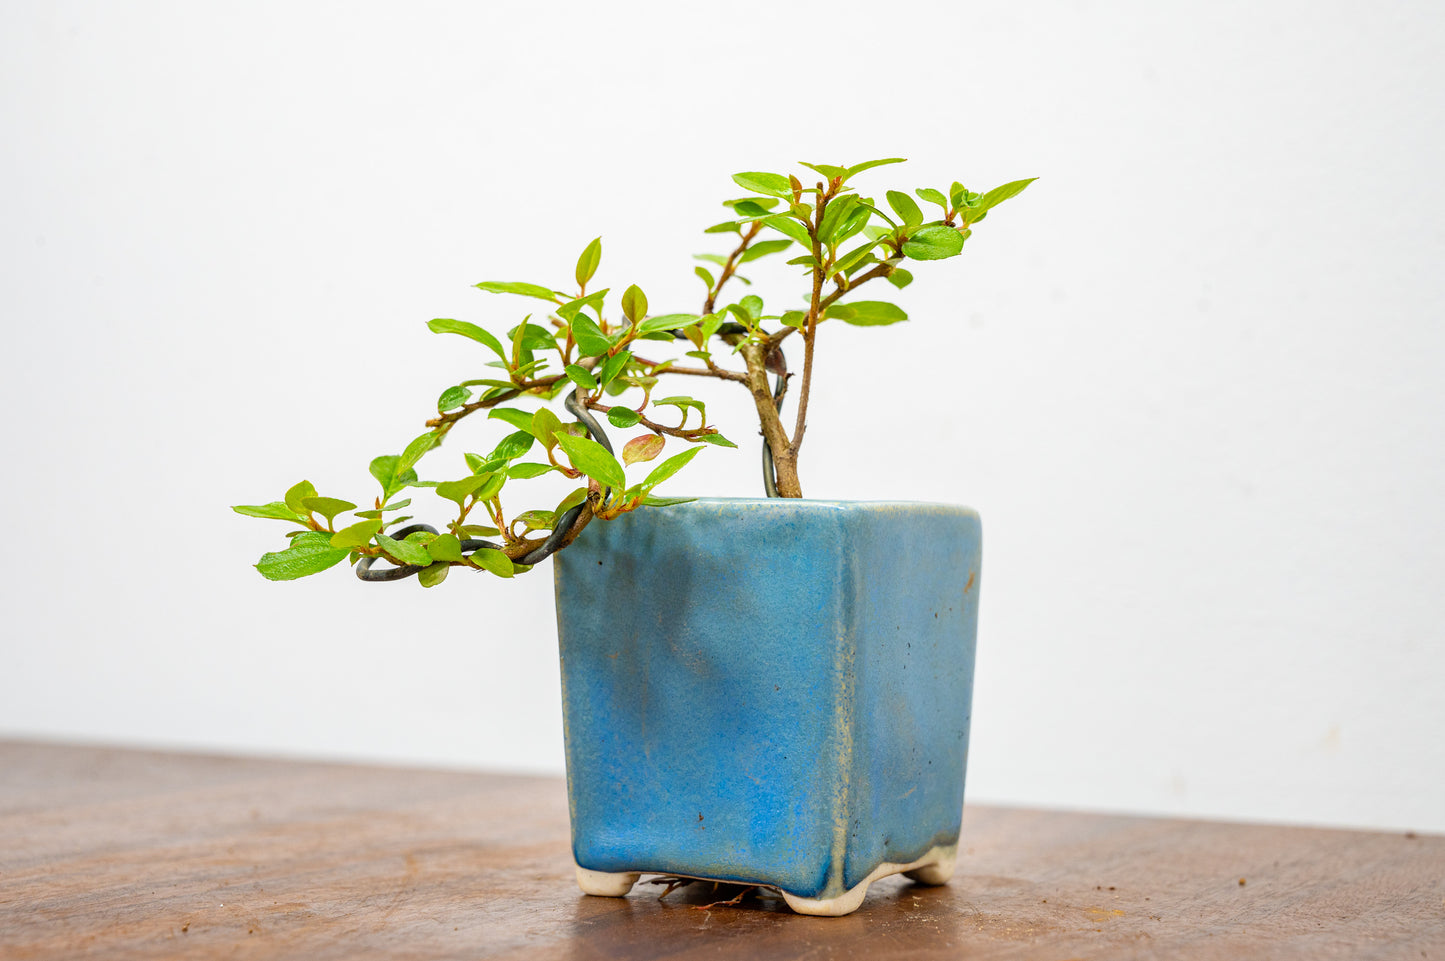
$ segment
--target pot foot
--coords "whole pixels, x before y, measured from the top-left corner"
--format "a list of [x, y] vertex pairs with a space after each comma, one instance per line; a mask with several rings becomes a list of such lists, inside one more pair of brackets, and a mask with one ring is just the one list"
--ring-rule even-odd
[[838, 897], [829, 899], [816, 899], [796, 896], [784, 891], [779, 891], [791, 910], [798, 914], [827, 917], [838, 917], [850, 914], [858, 909], [867, 893], [870, 881], [866, 880]]
[[611, 897], [624, 897], [640, 878], [640, 873], [617, 873], [596, 871], [577, 866], [576, 870], [577, 886], [587, 895]]
[[938, 860], [904, 872], [905, 877], [919, 884], [931, 886], [939, 886], [947, 883], [955, 872], [956, 862], [956, 847], [946, 852], [940, 852]]

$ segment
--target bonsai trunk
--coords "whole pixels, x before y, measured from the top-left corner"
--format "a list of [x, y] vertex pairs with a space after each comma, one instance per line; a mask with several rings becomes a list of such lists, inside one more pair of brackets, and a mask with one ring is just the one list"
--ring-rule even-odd
[[797, 449], [787, 436], [768, 381], [765, 348], [757, 344], [746, 344], [741, 350], [747, 366], [747, 380], [759, 418], [764, 440], [772, 454], [778, 496], [783, 497], [802, 498], [802, 491], [797, 469]]

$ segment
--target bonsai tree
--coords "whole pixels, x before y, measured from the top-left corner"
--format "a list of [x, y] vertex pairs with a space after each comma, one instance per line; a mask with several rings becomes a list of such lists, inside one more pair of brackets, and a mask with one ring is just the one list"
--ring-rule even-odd
[[[635, 284], [613, 299], [611, 288], [591, 289], [603, 253], [600, 237], [587, 245], [577, 261], [572, 290], [526, 282], [481, 282], [479, 290], [531, 299], [546, 304], [497, 335], [466, 320], [433, 319], [430, 330], [473, 340], [488, 372], [442, 390], [427, 428], [398, 454], [379, 455], [369, 465], [380, 491], [369, 508], [321, 494], [306, 480], [291, 487], [279, 502], [232, 508], [240, 514], [290, 522], [289, 547], [263, 556], [256, 567], [267, 579], [284, 580], [314, 574], [348, 559], [363, 580], [391, 580], [417, 574], [423, 586], [435, 586], [457, 565], [510, 578], [574, 541], [593, 519], [609, 520], [639, 508], [675, 504], [653, 492], [688, 464], [705, 445], [736, 447], [709, 422], [705, 404], [687, 394], [668, 393], [659, 386], [704, 377], [736, 383], [751, 393], [761, 429], [764, 484], [768, 496], [802, 497], [798, 458], [805, 439], [816, 338], [825, 322], [884, 327], [908, 319], [904, 311], [887, 300], [858, 298], [859, 289], [881, 279], [901, 290], [914, 280], [906, 262], [944, 260], [960, 255], [974, 228], [994, 207], [1024, 190], [1033, 179], [1014, 181], [979, 194], [954, 181], [948, 189], [918, 188], [914, 193], [935, 217], [902, 191], [885, 191], [886, 207], [859, 193], [850, 182], [864, 171], [902, 161], [892, 157], [849, 166], [806, 164], [808, 185], [797, 176], [763, 172], [738, 173], [731, 178], [747, 195], [723, 202], [730, 216], [704, 232], [728, 238], [729, 253], [700, 255], [695, 271], [706, 290], [698, 313], [650, 313], [647, 295]], [[423, 481], [417, 468], [461, 420], [481, 412], [511, 429], [488, 453], [464, 453], [465, 473]], [[771, 308], [754, 292], [729, 302], [723, 294], [749, 282], [738, 272], [754, 260], [782, 254], [802, 274], [802, 299]], [[408, 522], [412, 491], [428, 487], [455, 510], [444, 530]], [[521, 482], [556, 473], [581, 483], [555, 506], [526, 504]], [[596, 415], [618, 430], [638, 430], [617, 452]], [[801, 341], [801, 373], [791, 373], [783, 350], [789, 341]], [[573, 420], [566, 423], [548, 404], [560, 398]], [[648, 469], [670, 444], [686, 446]], [[791, 418], [783, 415], [787, 394], [798, 397]], [[378, 558], [392, 566], [373, 571]]]

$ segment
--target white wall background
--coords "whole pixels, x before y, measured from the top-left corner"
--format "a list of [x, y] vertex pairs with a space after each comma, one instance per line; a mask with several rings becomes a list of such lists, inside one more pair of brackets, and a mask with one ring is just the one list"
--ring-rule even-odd
[[[911, 164], [871, 175], [874, 187], [1044, 178], [979, 228], [965, 257], [918, 272], [908, 329], [827, 331], [804, 470], [810, 496], [967, 501], [985, 514], [987, 548], [970, 793], [977, 800], [1445, 831], [1445, 597], [1445, 392], [1442, 6], [1436, 3], [1060, 3], [406, 4], [9, 3], [0, 8], [0, 430], [5, 549], [0, 550], [0, 734], [560, 772], [562, 755], [550, 576], [365, 587], [341, 572], [294, 584], [265, 583], [248, 565], [278, 544], [281, 525], [235, 517], [225, 505], [272, 500], [304, 475], [328, 493], [370, 496], [366, 462], [413, 437], [439, 389], [476, 372], [481, 353], [423, 328], [436, 315], [509, 326], [528, 307], [469, 288], [483, 278], [562, 282], [584, 243], [603, 233], [605, 282], [643, 284], [656, 308], [696, 309], [691, 263], [735, 171], [902, 154]], [[739, 454], [709, 451], [684, 486], [696, 493], [754, 493], [757, 462], [751, 442]], [[747, 403], [719, 389], [719, 421], [749, 441]]]

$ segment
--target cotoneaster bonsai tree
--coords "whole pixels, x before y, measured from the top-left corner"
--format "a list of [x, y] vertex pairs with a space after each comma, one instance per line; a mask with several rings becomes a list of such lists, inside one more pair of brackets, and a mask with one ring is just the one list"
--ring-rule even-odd
[[[727, 254], [702, 254], [695, 272], [707, 291], [697, 313], [650, 313], [646, 294], [634, 284], [612, 299], [610, 288], [591, 289], [603, 252], [600, 237], [587, 245], [576, 262], [574, 290], [523, 282], [481, 282], [479, 290], [529, 298], [546, 304], [497, 334], [465, 320], [433, 319], [429, 328], [475, 341], [488, 372], [443, 389], [427, 428], [398, 454], [378, 456], [369, 467], [381, 490], [369, 507], [321, 494], [306, 480], [295, 485], [277, 502], [232, 508], [243, 515], [289, 522], [289, 547], [263, 556], [256, 567], [269, 580], [286, 580], [314, 574], [349, 560], [362, 580], [393, 580], [417, 574], [423, 587], [438, 585], [455, 566], [512, 577], [573, 542], [593, 520], [610, 520], [639, 508], [671, 504], [653, 491], [687, 465], [704, 445], [735, 447], [709, 420], [703, 401], [661, 387], [705, 377], [735, 383], [750, 392], [762, 431], [764, 486], [770, 497], [802, 498], [799, 459], [807, 430], [815, 341], [826, 322], [880, 327], [907, 320], [906, 312], [887, 300], [859, 298], [860, 289], [882, 279], [900, 290], [914, 279], [905, 263], [958, 257], [975, 228], [993, 208], [1024, 190], [1033, 179], [1012, 181], [980, 194], [955, 181], [948, 189], [920, 188], [914, 191], [933, 216], [904, 191], [886, 190], [886, 209], [851, 184], [864, 171], [902, 161], [894, 157], [847, 166], [807, 163], [804, 177], [764, 172], [737, 173], [732, 179], [747, 195], [724, 202], [731, 216], [704, 232], [730, 238]], [[480, 412], [512, 429], [488, 453], [464, 453], [465, 470], [423, 480], [417, 468], [461, 420]], [[800, 271], [800, 298], [772, 303], [751, 292], [731, 302], [723, 296], [748, 282], [738, 271], [766, 256], [783, 256]], [[408, 523], [412, 489], [429, 488], [455, 509], [443, 529]], [[558, 504], [527, 502], [524, 482], [555, 473], [581, 483]], [[596, 415], [617, 429], [637, 431], [616, 451]], [[799, 373], [791, 372], [784, 353], [790, 341], [802, 343]], [[565, 421], [548, 405], [559, 399], [574, 420]], [[649, 468], [671, 445], [687, 445]], [[784, 400], [796, 394], [793, 414], [785, 417]]]

